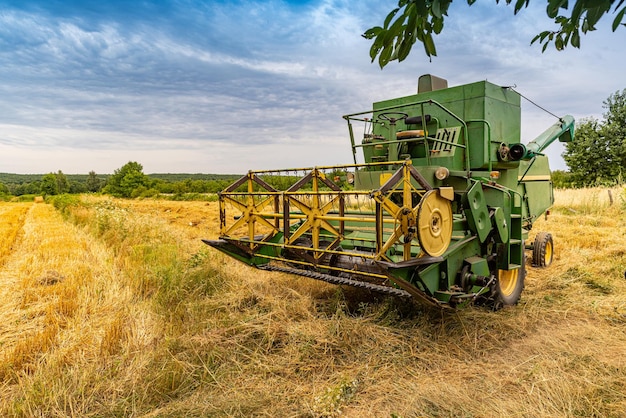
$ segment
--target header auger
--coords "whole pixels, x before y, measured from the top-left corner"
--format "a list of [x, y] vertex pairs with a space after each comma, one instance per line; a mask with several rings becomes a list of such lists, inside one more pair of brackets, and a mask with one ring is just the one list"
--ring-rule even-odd
[[[553, 197], [548, 160], [541, 152], [555, 140], [572, 141], [574, 134], [574, 119], [570, 116], [564, 117], [526, 146], [520, 142], [520, 95], [510, 88], [500, 87], [485, 81], [449, 88], [444, 80], [428, 75], [420, 77], [418, 94], [375, 103], [372, 110], [343, 116], [348, 125], [354, 160], [350, 165], [250, 172], [220, 193], [220, 239], [206, 243], [245, 263], [259, 268], [296, 274], [333, 283], [359, 287], [400, 297], [412, 298], [431, 305], [453, 307], [465, 302], [480, 302], [496, 308], [517, 303], [524, 287], [526, 247], [533, 250], [533, 264], [544, 267], [551, 263], [553, 254], [552, 236], [544, 232], [538, 233], [533, 244], [525, 246], [534, 221], [552, 205]], [[354, 125], [363, 124], [363, 138], [356, 138]], [[360, 150], [365, 162], [356, 162]]]

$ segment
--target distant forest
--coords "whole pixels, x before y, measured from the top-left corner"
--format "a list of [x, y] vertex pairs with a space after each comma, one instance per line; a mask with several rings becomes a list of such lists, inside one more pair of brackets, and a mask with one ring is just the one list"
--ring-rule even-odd
[[[0, 199], [8, 199], [18, 197], [28, 199], [34, 196], [46, 196], [62, 194], [101, 193], [130, 198], [143, 197], [160, 197], [177, 200], [212, 200], [216, 198], [215, 194], [224, 189], [242, 176], [235, 174], [211, 174], [167, 173], [143, 174], [141, 163], [130, 162], [113, 173], [99, 175], [92, 171], [88, 174], [65, 174], [61, 172], [44, 174], [22, 174], [0, 173]], [[556, 188], [578, 187], [571, 173], [557, 170], [552, 172], [552, 181]], [[264, 180], [281, 190], [293, 183], [299, 178], [287, 176], [273, 176]], [[332, 177], [341, 177], [343, 186], [351, 187], [345, 184], [345, 172], [332, 172]]]
[[[113, 174], [97, 174], [93, 172], [86, 174], [64, 174], [60, 171], [56, 173], [40, 174], [24, 174], [0, 173], [0, 194], [13, 196], [36, 195], [51, 195], [63, 193], [75, 193], [102, 192]], [[143, 182], [146, 190], [151, 190], [153, 194], [177, 194], [202, 193], [215, 193], [223, 189], [242, 175], [235, 175], [209, 174], [156, 173], [145, 175]]]

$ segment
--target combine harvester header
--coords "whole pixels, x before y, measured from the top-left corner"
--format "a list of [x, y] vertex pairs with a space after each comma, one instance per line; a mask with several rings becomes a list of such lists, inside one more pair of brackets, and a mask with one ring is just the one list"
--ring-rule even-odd
[[548, 160], [542, 151], [556, 140], [567, 142], [574, 138], [574, 118], [565, 116], [526, 146], [520, 142], [520, 94], [513, 90], [484, 81], [448, 88], [445, 80], [427, 74], [419, 79], [418, 94], [374, 103], [372, 110], [346, 115], [354, 161], [350, 165], [263, 171], [251, 171], [220, 193], [220, 239], [205, 243], [245, 263], [259, 268], [296, 274], [337, 284], [355, 286], [400, 297], [409, 297], [430, 305], [452, 307], [469, 302], [479, 302], [496, 308], [517, 303], [524, 287], [526, 248], [533, 251], [533, 264], [544, 267], [552, 263], [553, 243], [550, 233], [539, 232], [532, 244], [526, 244], [533, 222], [554, 203]]

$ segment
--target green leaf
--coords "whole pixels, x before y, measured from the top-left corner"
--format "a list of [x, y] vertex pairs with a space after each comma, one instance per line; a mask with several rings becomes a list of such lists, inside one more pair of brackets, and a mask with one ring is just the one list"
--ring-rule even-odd
[[572, 15], [571, 13], [570, 20], [573, 22], [579, 22], [581, 18], [581, 16], [584, 10], [584, 6], [582, 1], [576, 1], [576, 2], [572, 10]]
[[436, 34], [442, 33], [441, 32], [444, 26], [444, 21], [443, 17], [441, 18], [433, 19], [433, 32]]
[[373, 62], [375, 58], [379, 53], [382, 47], [382, 39], [378, 38], [372, 45], [370, 49], [370, 57], [372, 61]]
[[588, 8], [586, 15], [590, 29], [591, 30], [595, 30], [595, 25], [599, 20], [610, 8], [610, 1], [600, 1], [596, 6], [592, 8]]
[[408, 56], [412, 48], [414, 42], [411, 35], [411, 37], [409, 37], [405, 36], [405, 37], [398, 50], [398, 61], [401, 62]]
[[362, 35], [365, 39], [373, 39], [373, 38], [378, 36], [383, 30], [383, 28], [376, 26], [365, 31]]
[[580, 37], [579, 32], [577, 29], [572, 32], [571, 43], [571, 45], [577, 48], [580, 48]]
[[536, 35], [533, 39], [532, 39], [530, 44], [532, 45], [534, 43], [538, 40], [540, 39], [541, 34]]
[[[587, 33], [590, 30], [587, 19], [583, 19], [582, 27], [581, 29], [583, 33]], [[591, 30], [593, 30], [592, 28]]]
[[434, 17], [440, 18], [442, 17], [439, 0], [433, 0], [431, 6], [431, 11]]
[[402, 30], [404, 23], [406, 19], [406, 15], [402, 14], [404, 15], [399, 16], [389, 29], [390, 32], [395, 36]]
[[382, 31], [376, 38], [373, 43], [370, 49], [370, 56], [373, 62], [376, 56], [378, 55], [380, 51], [383, 46], [384, 36], [386, 33], [386, 31]]
[[393, 53], [393, 47], [389, 46], [383, 49], [379, 56], [379, 64], [381, 69], [388, 64], [391, 57], [392, 51]]
[[447, 16], [447, 13], [452, 0], [440, 0], [441, 5], [440, 8], [441, 9], [441, 13], [443, 16]]
[[424, 45], [426, 52], [429, 57], [431, 56], [435, 56], [437, 55], [435, 46], [434, 41], [431, 34], [429, 33], [424, 35]]
[[567, 4], [567, 0], [548, 0], [547, 13], [548, 17], [553, 18], [555, 18], [558, 14], [560, 8], [566, 6]]
[[405, 36], [406, 38], [408, 32], [412, 33], [416, 30], [417, 26], [417, 19], [418, 17], [416, 9], [412, 3], [407, 10], [408, 16], [409, 14], [408, 19], [405, 31]]
[[415, 0], [414, 3], [416, 7], [418, 15], [422, 17], [426, 17], [430, 14], [430, 10], [429, 6], [425, 0]]
[[545, 39], [551, 32], [549, 31], [543, 31], [532, 39], [531, 44], [538, 40], [539, 38], [540, 43], [543, 43]]
[[393, 43], [393, 39], [401, 35], [402, 25], [404, 20], [404, 16], [400, 16], [384, 34], [382, 44], [385, 48], [389, 46]]
[[388, 26], [390, 22], [399, 10], [399, 8], [395, 8], [388, 14], [384, 22], [384, 28], [388, 28]]
[[558, 35], [555, 40], [555, 45], [556, 49], [560, 51], [563, 50], [564, 46], [564, 42], [563, 39], [559, 33], [559, 37]]
[[624, 7], [617, 15], [613, 22], [612, 27], [613, 32], [617, 29], [621, 22], [626, 12], [626, 7]]
[[517, 0], [514, 10], [514, 14], [517, 14], [522, 8], [523, 7], [528, 7], [529, 1], [530, 0]]

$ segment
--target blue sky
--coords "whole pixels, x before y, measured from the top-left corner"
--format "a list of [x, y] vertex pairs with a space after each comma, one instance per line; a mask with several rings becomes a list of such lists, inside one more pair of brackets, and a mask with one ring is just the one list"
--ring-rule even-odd
[[[146, 173], [168, 172], [241, 173], [248, 170], [352, 163], [344, 114], [368, 110], [372, 102], [415, 93], [418, 75], [431, 73], [445, 78], [451, 86], [485, 79], [500, 85], [516, 85], [518, 91], [557, 115], [572, 114], [575, 118], [602, 117], [602, 102], [612, 93], [626, 88], [626, 29], [610, 30], [612, 15], [600, 22], [598, 30], [582, 37], [582, 48], [557, 52], [551, 47], [542, 55], [539, 45], [528, 45], [534, 35], [553, 26], [545, 14], [545, 1], [535, 0], [516, 17], [511, 6], [483, 0], [470, 7], [462, 0], [453, 3], [443, 34], [435, 39], [439, 56], [429, 61], [418, 46], [405, 62], [389, 64], [383, 71], [369, 61], [369, 42], [360, 36], [366, 29], [380, 23], [397, 2], [368, 0], [252, 1], [156, 1], [0, 0], [0, 172], [26, 173], [62, 172], [67, 173], [111, 173], [129, 161], [141, 162]], [[527, 143], [556, 120], [524, 100], [522, 107], [522, 140]], [[560, 145], [550, 148], [552, 169], [564, 169]]]

